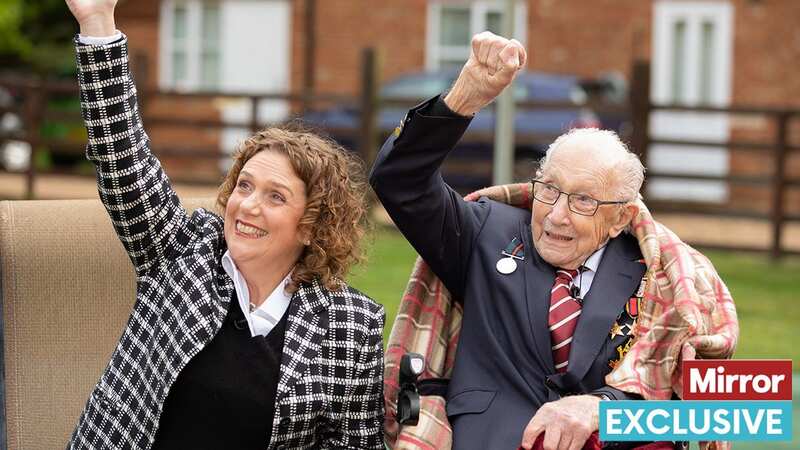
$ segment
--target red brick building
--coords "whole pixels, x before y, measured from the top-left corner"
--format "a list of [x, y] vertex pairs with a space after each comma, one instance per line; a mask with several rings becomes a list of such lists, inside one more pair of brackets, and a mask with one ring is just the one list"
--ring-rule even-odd
[[[485, 29], [498, 29], [505, 2], [497, 0], [139, 0], [123, 2], [118, 7], [119, 27], [129, 35], [133, 55], [147, 55], [147, 83], [152, 87], [190, 91], [201, 90], [298, 91], [306, 84], [306, 47], [309, 43], [306, 8], [314, 7], [313, 86], [317, 92], [355, 94], [359, 91], [361, 49], [370, 46], [378, 51], [381, 80], [388, 80], [403, 73], [460, 64], [468, 54], [470, 35]], [[800, 1], [782, 0], [517, 0], [515, 12], [515, 33], [529, 51], [529, 69], [591, 77], [613, 72], [629, 78], [634, 59], [651, 60], [651, 99], [664, 103], [767, 106], [800, 108], [800, 78], [792, 74], [800, 57]], [[764, 116], [729, 116], [663, 112], [650, 117], [652, 135], [710, 141], [774, 139], [774, 121]], [[655, 171], [694, 173], [700, 175], [769, 174], [772, 162], [761, 153], [714, 148], [671, 148], [664, 146], [651, 148], [648, 166]], [[733, 186], [714, 181], [672, 182], [651, 185], [651, 194], [725, 203], [730, 199], [748, 197], [748, 203], [764, 204], [769, 191]], [[189, 105], [155, 99], [149, 106], [159, 113], [246, 119], [249, 109], [232, 101], [196, 101]], [[211, 132], [150, 131], [154, 141], [171, 142], [177, 137], [188, 143], [212, 144], [219, 139], [228, 148], [241, 133]], [[279, 120], [293, 105], [273, 102], [262, 106], [262, 120]], [[789, 158], [793, 175], [800, 175], [800, 158]], [[800, 141], [797, 123], [792, 123], [791, 143]], [[790, 197], [791, 204], [800, 204], [799, 197]]]

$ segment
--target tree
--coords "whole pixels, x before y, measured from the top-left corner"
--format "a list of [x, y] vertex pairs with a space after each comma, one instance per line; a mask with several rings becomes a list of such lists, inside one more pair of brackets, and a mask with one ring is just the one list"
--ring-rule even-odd
[[33, 72], [42, 75], [69, 75], [74, 73], [74, 54], [71, 41], [78, 28], [63, 0], [0, 0], [0, 71]]

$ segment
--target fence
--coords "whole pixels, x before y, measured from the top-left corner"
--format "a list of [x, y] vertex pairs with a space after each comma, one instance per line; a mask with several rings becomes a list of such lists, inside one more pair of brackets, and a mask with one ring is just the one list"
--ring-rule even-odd
[[[782, 242], [784, 226], [791, 222], [800, 222], [800, 214], [787, 212], [788, 190], [800, 187], [800, 179], [790, 177], [786, 168], [789, 156], [800, 149], [789, 141], [790, 120], [800, 116], [800, 110], [792, 109], [734, 106], [723, 108], [703, 106], [661, 105], [650, 102], [649, 65], [645, 62], [635, 62], [632, 68], [628, 103], [623, 105], [596, 100], [580, 105], [561, 102], [518, 102], [517, 108], [547, 109], [586, 108], [601, 114], [615, 114], [626, 118], [630, 124], [629, 133], [623, 136], [640, 155], [643, 161], [647, 161], [647, 151], [654, 143], [675, 146], [714, 146], [732, 150], [758, 152], [773, 160], [773, 172], [769, 175], [743, 175], [734, 173], [718, 176], [648, 171], [648, 179], [669, 178], [673, 179], [717, 181], [730, 184], [767, 187], [772, 191], [769, 212], [721, 205], [672, 201], [648, 201], [648, 206], [655, 212], [668, 212], [721, 217], [757, 219], [770, 222], [771, 240], [769, 248], [725, 244], [724, 248], [739, 250], [768, 251], [775, 259], [784, 254], [796, 254], [800, 251], [784, 248]], [[381, 135], [391, 131], [379, 127], [378, 116], [382, 107], [411, 107], [414, 102], [398, 102], [379, 98], [376, 56], [372, 49], [365, 49], [362, 56], [360, 93], [356, 96], [302, 93], [214, 92], [191, 93], [139, 90], [147, 126], [175, 126], [211, 129], [238, 128], [254, 131], [265, 125], [258, 121], [259, 103], [264, 100], [282, 100], [290, 103], [295, 111], [306, 111], [316, 104], [347, 104], [359, 111], [357, 127], [326, 128], [331, 135], [346, 140], [369, 163], [374, 159]], [[768, 142], [733, 140], [726, 142], [705, 142], [657, 139], [650, 134], [650, 118], [653, 112], [662, 110], [737, 115], [759, 115], [775, 122], [775, 136]], [[30, 160], [35, 162], [37, 153], [43, 147], [54, 153], [83, 153], [84, 143], [42, 136], [42, 123], [63, 120], [80, 120], [77, 112], [54, 111], [47, 107], [49, 98], [76, 93], [77, 87], [75, 82], [61, 82], [0, 79], [0, 86], [16, 91], [24, 100], [16, 107], [0, 108], [0, 116], [9, 111], [22, 116], [24, 125], [21, 129], [0, 135], [0, 142], [5, 139], [19, 139], [29, 143], [33, 153]], [[218, 119], [198, 119], [179, 116], [147, 116], [147, 104], [157, 96], [161, 98], [204, 99], [244, 99], [250, 102], [250, 121], [234, 122]], [[460, 176], [474, 184], [476, 177], [469, 174], [477, 169], [490, 173], [491, 151], [474, 153], [463, 152], [462, 159], [448, 160], [450, 173], [456, 180]], [[156, 145], [153, 150], [157, 155], [179, 158], [206, 158], [214, 160], [228, 157], [219, 146], [190, 150]], [[556, 138], [555, 134], [517, 133], [514, 140], [517, 148], [541, 148]], [[466, 134], [462, 142], [467, 145], [492, 146], [492, 132], [475, 132]], [[30, 163], [25, 177], [27, 197], [32, 199], [35, 180], [38, 175], [36, 164]], [[219, 179], [207, 179], [206, 183], [217, 183]], [[58, 169], [47, 173], [65, 173]], [[143, 77], [137, 76], [141, 87]]]
[[[722, 204], [695, 203], [674, 201], [658, 201], [648, 200], [648, 207], [655, 211], [733, 218], [757, 219], [770, 222], [771, 236], [769, 248], [751, 247], [730, 243], [720, 248], [744, 251], [768, 251], [775, 260], [784, 254], [800, 254], [797, 250], [786, 249], [782, 245], [784, 225], [791, 222], [800, 222], [800, 213], [786, 213], [789, 189], [800, 187], [800, 178], [789, 176], [787, 163], [791, 153], [800, 151], [800, 146], [790, 144], [790, 123], [793, 118], [800, 118], [800, 109], [759, 107], [739, 105], [726, 107], [688, 106], [677, 104], [654, 104], [650, 102], [649, 64], [639, 63], [634, 66], [631, 96], [633, 131], [632, 140], [633, 148], [645, 150], [640, 154], [643, 161], [647, 161], [647, 151], [653, 144], [663, 144], [673, 146], [693, 146], [716, 147], [739, 151], [755, 152], [772, 160], [772, 173], [768, 175], [746, 175], [731, 173], [724, 175], [694, 175], [679, 173], [648, 171], [647, 179], [669, 178], [683, 180], [721, 181], [733, 185], [763, 186], [771, 189], [771, 198], [768, 212]], [[761, 116], [775, 123], [773, 140], [766, 142], [739, 140], [730, 140], [726, 142], [713, 142], [654, 138], [650, 133], [650, 118], [654, 111], [666, 111], [704, 113], [722, 113], [732, 116]]]
[[[374, 51], [366, 49], [363, 56], [363, 91], [359, 97], [333, 94], [240, 92], [182, 92], [141, 88], [148, 85], [144, 71], [136, 71], [140, 109], [146, 124], [153, 127], [166, 126], [211, 129], [236, 128], [255, 131], [266, 125], [259, 122], [259, 104], [265, 100], [280, 100], [299, 106], [298, 110], [304, 110], [317, 103], [344, 103], [358, 105], [363, 114], [358, 129], [332, 129], [327, 131], [360, 136], [358, 148], [365, 158], [369, 156], [375, 141], [374, 114], [377, 109], [376, 66]], [[11, 139], [25, 141], [31, 146], [30, 163], [26, 171], [26, 198], [33, 199], [34, 184], [39, 173], [36, 163], [38, 153], [43, 148], [54, 154], [78, 154], [84, 152], [85, 140], [51, 139], [42, 135], [42, 125], [55, 121], [74, 122], [81, 120], [77, 107], [70, 111], [57, 111], [49, 107], [49, 100], [62, 96], [77, 96], [78, 91], [77, 82], [58, 80], [34, 80], [19, 78], [1, 78], [0, 86], [21, 99], [15, 105], [0, 107], [0, 118], [7, 112], [21, 116], [23, 125], [18, 130], [0, 131], [0, 143]], [[174, 98], [211, 101], [220, 99], [247, 100], [250, 105], [250, 120], [237, 122], [213, 118], [196, 119], [180, 115], [169, 116], [148, 114], [148, 104], [156, 97], [163, 99]], [[164, 147], [156, 143], [152, 150], [161, 157], [222, 159], [229, 157], [219, 145], [203, 148], [193, 146], [190, 150], [174, 146]], [[82, 175], [71, 171], [56, 169], [42, 173], [53, 174]], [[218, 179], [196, 180], [177, 180], [186, 182], [217, 183]]]
[[[787, 191], [791, 188], [800, 187], [800, 178], [790, 178], [787, 172], [789, 153], [800, 150], [800, 146], [789, 145], [789, 124], [792, 118], [800, 116], [800, 111], [796, 110], [765, 108], [740, 106], [728, 108], [698, 107], [682, 107], [678, 105], [651, 105], [651, 111], [665, 110], [707, 113], [725, 113], [731, 115], [761, 115], [774, 122], [776, 131], [772, 142], [759, 142], [736, 140], [725, 142], [706, 142], [647, 138], [647, 144], [663, 144], [683, 146], [697, 146], [720, 147], [732, 150], [758, 152], [773, 160], [771, 175], [746, 175], [730, 174], [722, 176], [706, 175], [692, 175], [663, 172], [650, 172], [647, 178], [672, 178], [690, 180], [722, 181], [731, 184], [742, 184], [756, 187], [765, 186], [771, 189], [770, 212], [723, 205], [708, 205], [673, 202], [650, 202], [654, 210], [740, 218], [767, 220], [771, 223], [772, 235], [769, 251], [773, 258], [778, 258], [784, 253], [800, 254], [800, 252], [787, 250], [782, 247], [784, 223], [800, 221], [800, 214], [787, 214]], [[731, 245], [726, 248], [747, 251], [761, 251], [765, 249]]]

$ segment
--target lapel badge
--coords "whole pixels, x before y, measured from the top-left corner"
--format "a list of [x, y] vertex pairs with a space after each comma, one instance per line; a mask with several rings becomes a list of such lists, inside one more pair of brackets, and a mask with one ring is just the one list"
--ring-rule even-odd
[[642, 278], [640, 285], [636, 292], [635, 297], [641, 298], [644, 297], [646, 285], [646, 276]]
[[641, 304], [641, 297], [631, 297], [625, 306], [626, 313], [632, 318], [636, 318], [638, 317]]
[[511, 241], [501, 253], [503, 257], [497, 261], [496, 268], [498, 272], [504, 275], [508, 275], [514, 272], [517, 268], [517, 260], [524, 261], [524, 256], [523, 245], [518, 237], [514, 237]]
[[612, 326], [612, 327], [610, 331], [610, 339], [613, 339], [612, 340], [618, 336], [622, 336], [624, 335], [623, 328], [615, 321]]

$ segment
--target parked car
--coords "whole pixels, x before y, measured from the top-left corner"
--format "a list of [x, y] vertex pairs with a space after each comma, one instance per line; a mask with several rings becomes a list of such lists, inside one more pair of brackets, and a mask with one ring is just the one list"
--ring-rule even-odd
[[[584, 81], [575, 76], [549, 74], [540, 72], [526, 71], [518, 74], [513, 86], [514, 97], [517, 102], [550, 102], [576, 105], [571, 107], [516, 108], [514, 124], [515, 136], [515, 169], [522, 177], [528, 175], [534, 163], [543, 156], [547, 146], [554, 138], [570, 128], [583, 127], [601, 127], [617, 129], [622, 125], [617, 117], [606, 123], [594, 111], [581, 105], [587, 100], [587, 92], [583, 86]], [[466, 136], [448, 160], [443, 171], [448, 182], [459, 190], [464, 192], [488, 185], [491, 177], [492, 141], [495, 125], [495, 108], [487, 107], [476, 114], [469, 127]], [[416, 103], [441, 93], [450, 87], [458, 75], [458, 70], [450, 69], [433, 72], [418, 72], [399, 77], [383, 86], [379, 93], [380, 102], [391, 101], [391, 103], [380, 108], [377, 121], [382, 140], [400, 123], [408, 109]], [[331, 135], [346, 147], [355, 148], [354, 132], [360, 125], [360, 114], [356, 106], [338, 105], [329, 109], [307, 113], [302, 119], [316, 127], [331, 130]], [[398, 102], [406, 102], [401, 106], [396, 106]]]

